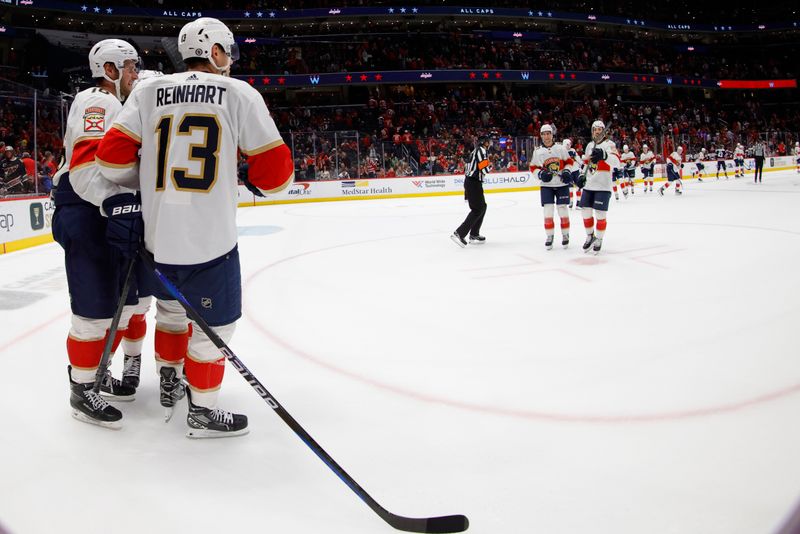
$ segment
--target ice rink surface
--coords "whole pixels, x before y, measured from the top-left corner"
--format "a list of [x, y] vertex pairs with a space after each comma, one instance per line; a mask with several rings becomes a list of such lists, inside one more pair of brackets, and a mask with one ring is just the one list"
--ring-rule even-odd
[[[413, 517], [464, 513], [474, 533], [772, 534], [800, 497], [800, 276], [800, 174], [766, 172], [763, 184], [754, 185], [751, 178], [686, 183], [683, 197], [636, 191], [635, 197], [612, 203], [603, 251], [598, 257], [579, 251], [585, 236], [579, 211], [571, 211], [573, 245], [546, 252], [539, 192], [489, 194], [483, 245], [457, 248], [448, 237], [468, 212], [462, 198], [448, 197], [277, 205], [239, 210], [245, 312], [230, 346], [279, 401], [371, 495], [392, 512]], [[116, 432], [76, 422], [70, 415], [65, 347], [70, 313], [60, 247], [52, 244], [0, 257], [0, 404], [0, 523], [13, 534], [98, 533], [252, 532], [294, 534], [392, 532], [273, 413], [233, 368], [228, 366], [219, 405], [250, 416], [250, 435], [222, 440], [186, 440], [185, 404], [164, 424], [152, 354], [153, 312], [144, 351], [142, 384], [133, 403], [117, 404], [124, 414], [123, 429]]]

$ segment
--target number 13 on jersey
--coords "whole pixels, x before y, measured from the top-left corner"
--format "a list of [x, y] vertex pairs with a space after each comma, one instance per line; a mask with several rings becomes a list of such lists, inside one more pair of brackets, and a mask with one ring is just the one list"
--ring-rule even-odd
[[[217, 180], [220, 144], [220, 122], [215, 114], [185, 114], [180, 121], [176, 121], [173, 115], [163, 115], [157, 124], [155, 131], [157, 138], [157, 159], [156, 190], [161, 191], [165, 189], [166, 176], [169, 175], [176, 190], [191, 192], [209, 192]], [[168, 166], [170, 153], [170, 146], [174, 135], [179, 136], [192, 136], [197, 130], [203, 133], [203, 142], [190, 144], [187, 154], [172, 153], [172, 165]], [[200, 162], [200, 174], [192, 174], [188, 168], [179, 165], [191, 161]], [[173, 124], [177, 124], [177, 131], [173, 132]]]

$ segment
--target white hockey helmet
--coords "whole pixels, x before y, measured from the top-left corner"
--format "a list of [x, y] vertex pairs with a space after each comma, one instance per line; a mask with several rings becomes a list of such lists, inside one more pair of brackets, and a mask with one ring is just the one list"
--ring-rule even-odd
[[648, 149], [648, 145], [646, 143], [642, 145], [642, 150], [644, 151]]
[[701, 152], [704, 153], [706, 152], [706, 148], [702, 147], [704, 148], [701, 148]]
[[568, 149], [571, 148], [572, 144], [570, 139], [568, 138], [567, 138], [562, 141], [562, 145], [566, 148]]
[[629, 148], [627, 144], [624, 144], [623, 147], [623, 151], [626, 152], [630, 149]]
[[[232, 33], [228, 27], [218, 19], [207, 17], [201, 17], [185, 25], [179, 33], [178, 46], [182, 59], [199, 58], [208, 59], [217, 70], [224, 74], [229, 72], [231, 64], [239, 58], [239, 50]], [[215, 64], [212, 58], [212, 49], [215, 44], [219, 45], [229, 58], [227, 65], [220, 66]]]
[[684, 152], [683, 151], [683, 147], [682, 146], [678, 146], [677, 148], [677, 152], [680, 153]]
[[605, 125], [602, 120], [597, 120], [592, 123], [591, 128], [593, 130], [596, 128], [600, 128], [605, 129]]
[[617, 148], [616, 147], [616, 145], [614, 141], [609, 140], [608, 142], [610, 147], [613, 149]]
[[89, 62], [91, 73], [93, 78], [105, 77], [104, 65], [109, 62], [113, 64], [121, 71], [124, 67], [126, 61], [131, 60], [139, 63], [140, 59], [138, 53], [130, 43], [120, 39], [105, 39], [95, 44], [91, 49], [89, 55]]
[[[133, 61], [136, 65], [141, 64], [141, 60], [135, 48], [129, 43], [120, 39], [105, 39], [95, 44], [91, 49], [88, 56], [91, 73], [93, 78], [102, 78], [114, 84], [116, 92], [116, 96], [121, 102], [123, 99], [120, 88], [122, 77], [122, 71], [125, 67], [126, 61]], [[104, 67], [106, 63], [111, 63], [115, 65], [120, 73], [116, 80], [113, 80], [106, 75]]]
[[541, 134], [545, 132], [549, 132], [553, 135], [554, 131], [553, 127], [549, 124], [543, 124], [540, 129], [540, 134]]

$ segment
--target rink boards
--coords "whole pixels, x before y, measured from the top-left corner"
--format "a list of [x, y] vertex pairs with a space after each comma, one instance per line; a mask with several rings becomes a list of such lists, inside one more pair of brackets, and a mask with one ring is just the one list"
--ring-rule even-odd
[[[239, 207], [264, 205], [311, 202], [452, 195], [463, 194], [464, 175], [413, 176], [412, 177], [298, 182], [280, 193], [266, 198], [256, 197], [243, 186], [239, 186]], [[52, 217], [55, 207], [49, 197], [0, 200], [0, 255], [53, 241], [51, 230]], [[488, 193], [538, 190], [541, 183], [528, 172], [490, 173], [484, 181], [484, 188]], [[764, 167], [766, 172], [795, 169], [796, 158], [792, 156], [766, 158]], [[703, 176], [715, 176], [717, 164], [715, 160], [701, 162], [705, 165]], [[655, 181], [664, 180], [665, 169], [663, 163], [655, 167]], [[694, 161], [684, 166], [684, 175], [687, 179], [694, 169]], [[754, 159], [746, 159], [745, 164], [746, 173], [753, 173]], [[733, 160], [726, 160], [728, 172], [733, 173]]]

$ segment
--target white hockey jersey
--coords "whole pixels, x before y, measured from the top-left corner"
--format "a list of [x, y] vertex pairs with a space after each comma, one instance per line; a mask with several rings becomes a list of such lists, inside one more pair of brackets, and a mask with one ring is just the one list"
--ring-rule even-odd
[[681, 164], [683, 160], [682, 156], [677, 151], [673, 151], [668, 158], [668, 164], [675, 172], [680, 173], [681, 168]]
[[116, 194], [131, 191], [105, 179], [101, 174], [95, 160], [95, 155], [100, 142], [121, 110], [123, 105], [114, 95], [100, 87], [93, 87], [80, 92], [76, 95], [68, 115], [64, 140], [64, 163], [54, 175], [53, 182], [56, 187], [64, 174], [69, 172], [69, 181], [76, 194], [86, 201], [99, 207], [105, 199]]
[[620, 157], [621, 164], [623, 165], [624, 169], [629, 170], [635, 168], [636, 162], [636, 157], [632, 151], [628, 150], [628, 151], [622, 153]]
[[238, 202], [237, 166], [240, 152], [248, 156], [248, 180], [265, 193], [276, 192], [290, 185], [293, 177], [293, 162], [261, 95], [244, 81], [200, 71], [188, 72], [148, 79], [137, 84], [98, 151], [97, 158], [103, 173], [109, 180], [141, 190], [146, 249], [154, 254], [156, 263], [175, 265], [197, 265], [216, 259], [233, 249], [237, 242], [236, 213]]
[[648, 147], [647, 151], [641, 153], [640, 158], [640, 163], [642, 167], [646, 167], [650, 169], [654, 168], [656, 158], [654, 153]]
[[[587, 144], [583, 158], [585, 165], [584, 172], [585, 170], [587, 181], [583, 189], [593, 191], [612, 191], [612, 169], [621, 167], [619, 155], [612, 140], [606, 139], [599, 143], [591, 141]], [[590, 158], [594, 148], [601, 148], [604, 152], [607, 158], [596, 163], [592, 163]]]
[[745, 153], [743, 148], [738, 146], [735, 150], [734, 155], [734, 159], [744, 159], [745, 157]]
[[549, 170], [553, 175], [551, 182], [545, 182], [541, 183], [541, 187], [561, 187], [565, 185], [560, 176], [561, 171], [572, 165], [575, 162], [570, 157], [567, 151], [562, 144], [554, 143], [551, 147], [540, 146], [534, 152], [530, 169], [535, 178], [539, 178], [539, 175], [542, 170]]

